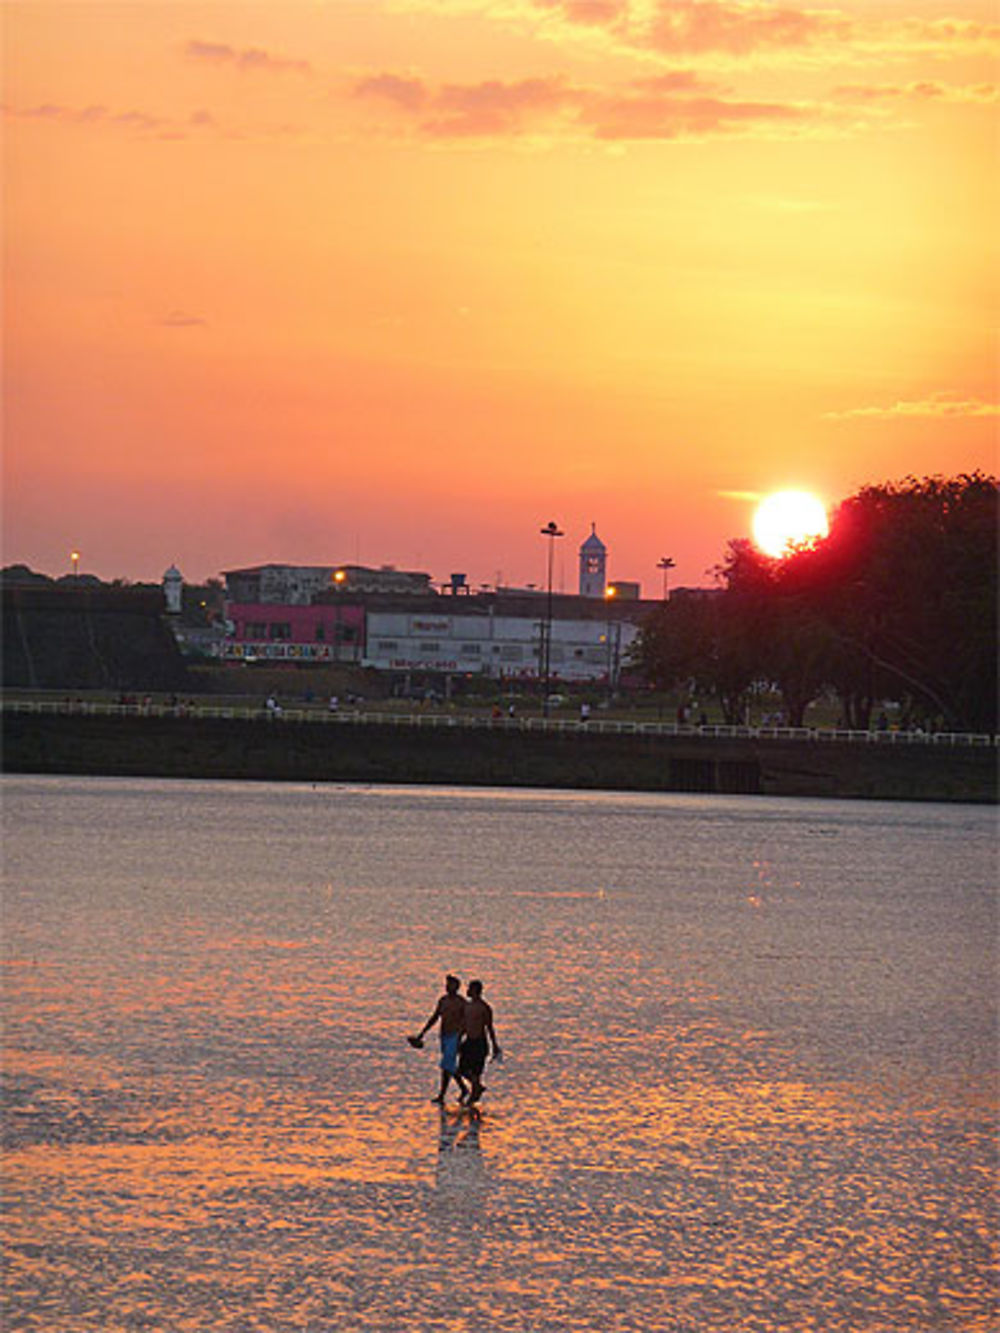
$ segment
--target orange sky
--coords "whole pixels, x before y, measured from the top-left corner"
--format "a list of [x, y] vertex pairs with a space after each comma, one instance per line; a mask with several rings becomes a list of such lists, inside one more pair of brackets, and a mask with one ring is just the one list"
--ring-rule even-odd
[[997, 467], [995, 288], [997, 65], [1000, 34], [980, 0], [872, 0], [811, 8], [717, 0], [291, 0], [5, 4], [5, 409], [4, 560], [62, 574], [76, 546], [84, 569], [105, 577], [156, 578], [174, 561], [191, 581], [256, 561], [393, 563], [482, 582], [542, 582], [546, 555], [539, 528], [554, 517], [566, 532], [556, 580], [574, 587], [576, 548], [594, 519], [610, 553], [610, 573], [659, 592], [658, 559], [675, 558], [674, 584], [703, 584], [730, 537], [748, 535], [754, 496], [794, 484], [835, 503], [867, 482]]

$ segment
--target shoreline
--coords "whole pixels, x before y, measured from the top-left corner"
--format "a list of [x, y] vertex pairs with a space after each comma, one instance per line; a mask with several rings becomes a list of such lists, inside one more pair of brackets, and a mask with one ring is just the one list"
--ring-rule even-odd
[[999, 800], [996, 747], [862, 745], [836, 740], [665, 735], [423, 726], [368, 721], [318, 726], [293, 720], [24, 714], [5, 711], [3, 718], [3, 769], [13, 773], [323, 782], [367, 782], [818, 797], [994, 804]]

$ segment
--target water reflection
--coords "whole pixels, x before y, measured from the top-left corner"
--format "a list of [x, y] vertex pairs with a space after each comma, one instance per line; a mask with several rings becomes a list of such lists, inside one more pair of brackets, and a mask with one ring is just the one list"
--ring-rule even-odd
[[[254, 790], [185, 784], [52, 784], [24, 780], [7, 797], [22, 823], [8, 839], [5, 988], [6, 1312], [11, 1328], [90, 1333], [95, 1329], [313, 1329], [616, 1333], [838, 1330], [842, 1333], [985, 1333], [996, 1321], [993, 817], [790, 803], [504, 796]], [[490, 1071], [486, 1108], [430, 1108], [432, 1052], [411, 1052], [403, 1034], [428, 986], [450, 966], [485, 978], [508, 1058]]]
[[435, 1183], [439, 1190], [466, 1195], [482, 1190], [487, 1185], [487, 1174], [482, 1154], [481, 1135], [483, 1112], [477, 1107], [452, 1107], [440, 1106], [439, 1111], [439, 1133]]

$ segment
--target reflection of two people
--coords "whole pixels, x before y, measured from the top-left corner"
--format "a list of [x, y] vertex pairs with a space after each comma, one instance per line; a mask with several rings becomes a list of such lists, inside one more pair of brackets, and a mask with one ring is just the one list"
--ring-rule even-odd
[[451, 1109], [440, 1106], [438, 1154], [436, 1168], [436, 1183], [439, 1188], [464, 1191], [485, 1182], [487, 1172], [481, 1150], [480, 1134], [483, 1116], [477, 1107], [458, 1107]]

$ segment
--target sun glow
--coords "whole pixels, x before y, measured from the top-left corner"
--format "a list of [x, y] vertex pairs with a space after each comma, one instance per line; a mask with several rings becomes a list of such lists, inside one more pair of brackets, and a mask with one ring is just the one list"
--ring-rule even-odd
[[813, 543], [825, 537], [829, 530], [826, 509], [818, 497], [808, 492], [792, 490], [771, 494], [761, 502], [755, 512], [752, 525], [754, 541], [765, 554], [779, 559], [800, 545]]

